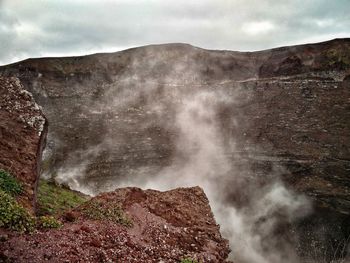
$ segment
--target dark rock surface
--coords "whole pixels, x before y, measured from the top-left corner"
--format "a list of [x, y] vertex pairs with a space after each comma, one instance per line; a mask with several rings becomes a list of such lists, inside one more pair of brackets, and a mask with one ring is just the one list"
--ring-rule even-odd
[[[349, 222], [350, 208], [350, 183], [349, 179], [350, 163], [350, 39], [337, 39], [322, 43], [280, 48], [257, 52], [212, 51], [181, 44], [147, 46], [109, 54], [98, 54], [80, 57], [30, 59], [0, 68], [0, 75], [18, 77], [26, 89], [31, 92], [51, 123], [44, 163], [45, 173], [69, 184], [72, 188], [94, 193], [113, 189], [121, 185], [140, 185], [159, 177], [168, 166], [180, 171], [191, 161], [196, 160], [190, 156], [207, 149], [214, 153], [202, 162], [191, 172], [198, 173], [196, 185], [201, 183], [202, 172], [209, 172], [213, 185], [221, 185], [218, 191], [223, 193], [228, 201], [240, 205], [249, 202], [249, 195], [254, 191], [251, 186], [263, 185], [278, 175], [297, 192], [304, 193], [314, 201], [315, 212], [298, 226], [305, 234], [315, 225], [313, 232], [317, 234], [319, 229], [330, 228], [329, 233], [338, 233], [331, 240], [345, 240], [350, 234]], [[306, 239], [304, 248], [311, 244], [312, 238]], [[179, 177], [173, 176], [170, 181], [175, 185]], [[213, 140], [207, 145], [200, 147], [208, 140]], [[211, 157], [215, 158], [213, 167], [210, 161]], [[237, 184], [237, 174], [241, 174], [240, 180]]]
[[102, 191], [110, 186], [112, 190], [122, 179], [140, 176], [140, 170], [147, 168], [148, 174], [154, 174], [172, 163], [176, 152], [178, 129], [172, 126], [182, 100], [203, 91], [216, 92], [231, 99], [215, 109], [223, 137], [226, 141], [234, 139], [236, 146], [224, 150], [233, 162], [247, 162], [255, 174], [267, 175], [275, 164], [285, 166], [284, 179], [298, 190], [307, 194], [323, 205], [345, 214], [350, 214], [349, 186], [350, 152], [350, 104], [349, 99], [350, 39], [339, 39], [323, 43], [280, 48], [258, 52], [209, 51], [182, 44], [174, 44], [142, 47], [109, 54], [99, 54], [81, 57], [30, 59], [0, 68], [1, 75], [16, 75], [41, 105], [51, 124], [46, 162], [47, 172], [54, 174], [62, 167], [73, 167], [77, 164], [86, 163], [86, 167], [81, 168], [75, 180], [96, 191]]
[[[226, 262], [229, 251], [228, 241], [222, 238], [212, 213], [207, 199], [202, 189], [198, 187], [191, 188], [181, 188], [163, 192], [152, 190], [144, 191], [138, 188], [123, 188], [96, 197], [69, 213], [74, 215], [75, 222], [66, 222], [62, 228], [58, 230], [39, 231], [31, 235], [24, 236], [13, 233], [8, 233], [6, 241], [0, 241], [0, 258], [12, 262], [73, 262], [178, 262], [182, 259], [189, 258], [200, 260], [200, 262]], [[90, 220], [82, 211], [93, 202], [99, 202], [99, 209], [110, 206], [111, 202], [119, 205], [132, 222], [132, 226], [130, 227], [104, 220]]]
[[36, 199], [35, 195], [37, 182], [40, 175], [40, 163], [47, 133], [47, 122], [40, 107], [36, 104], [31, 94], [25, 89], [17, 78], [10, 78], [0, 77], [0, 168], [10, 172], [14, 176], [21, 182], [24, 191], [19, 200], [29, 211], [33, 212], [34, 210]]

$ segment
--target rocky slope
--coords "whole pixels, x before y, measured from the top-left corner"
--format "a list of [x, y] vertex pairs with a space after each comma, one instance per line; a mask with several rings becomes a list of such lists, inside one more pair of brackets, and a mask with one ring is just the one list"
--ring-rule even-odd
[[24, 89], [20, 82], [17, 78], [8, 78], [0, 77], [0, 169], [8, 171], [18, 179], [22, 183], [23, 191], [19, 201], [29, 210], [33, 213], [35, 208], [36, 196], [35, 196], [38, 179], [40, 175], [40, 167], [42, 152], [45, 146], [45, 142], [47, 134], [47, 121], [42, 112], [41, 108], [35, 103], [34, 99], [30, 93]]
[[146, 166], [153, 173], [170, 164], [174, 159], [179, 128], [172, 125], [179, 110], [179, 103], [186, 97], [193, 97], [200, 91], [214, 91], [231, 99], [215, 106], [215, 113], [225, 141], [234, 140], [235, 146], [224, 151], [235, 161], [238, 157], [251, 163], [258, 173], [267, 174], [275, 162], [288, 168], [285, 178], [301, 191], [305, 192], [319, 201], [344, 213], [349, 214], [348, 186], [350, 113], [349, 94], [350, 42], [347, 38], [322, 43], [280, 48], [265, 51], [248, 53], [225, 51], [209, 51], [182, 44], [174, 44], [143, 47], [110, 54], [99, 54], [82, 57], [31, 59], [0, 68], [1, 75], [16, 75], [42, 106], [51, 124], [47, 155], [47, 167], [52, 174], [60, 167], [70, 168], [89, 159], [85, 167], [78, 166], [82, 175], [74, 178], [96, 191], [102, 191], [112, 182], [138, 175]]
[[63, 227], [59, 229], [38, 231], [30, 235], [21, 235], [11, 232], [3, 232], [0, 249], [0, 261], [9, 262], [78, 262], [179, 262], [183, 259], [190, 259], [202, 262], [225, 262], [229, 252], [228, 242], [221, 237], [218, 226], [215, 221], [206, 197], [202, 189], [198, 187], [192, 188], [181, 188], [165, 192], [150, 190], [144, 191], [137, 188], [126, 188], [103, 194], [91, 200], [72, 211], [67, 212], [63, 217], [66, 221]]
[[[10, 218], [22, 226], [20, 221], [16, 220], [22, 214], [12, 214], [21, 211], [11, 199], [5, 196], [5, 190], [13, 190], [14, 184], [7, 172], [6, 178], [0, 177], [1, 202], [13, 202], [0, 208], [0, 262], [45, 262], [49, 260], [55, 262], [175, 262], [187, 259], [199, 260], [203, 262], [226, 262], [229, 252], [228, 241], [222, 238], [219, 227], [215, 221], [207, 198], [202, 189], [198, 187], [177, 189], [165, 192], [150, 190], [144, 191], [138, 188], [125, 188], [106, 193], [87, 201], [75, 209], [61, 213], [61, 220], [65, 222], [62, 228], [54, 229], [59, 226], [59, 222], [47, 217], [36, 219], [37, 229], [30, 233], [21, 233], [3, 227], [11, 224]], [[17, 199], [33, 215], [36, 204], [37, 187], [40, 174], [42, 152], [45, 145], [48, 126], [46, 119], [30, 93], [24, 89], [17, 78], [0, 77], [0, 168], [11, 173], [21, 185], [21, 190]], [[47, 209], [40, 212], [47, 212], [57, 204], [45, 204]], [[21, 220], [27, 219], [34, 223], [34, 218], [25, 217]], [[73, 191], [70, 199], [75, 200]], [[69, 197], [65, 189], [65, 197]], [[66, 204], [67, 208], [72, 204]]]
[[349, 196], [350, 144], [350, 89], [349, 85], [350, 67], [350, 39], [337, 39], [322, 43], [280, 48], [257, 52], [212, 51], [181, 44], [173, 44], [142, 47], [109, 54], [98, 54], [80, 57], [30, 59], [0, 68], [1, 75], [18, 77], [41, 105], [51, 125], [44, 165], [46, 173], [76, 189], [91, 193], [112, 190], [119, 185], [137, 185], [164, 188], [201, 183], [216, 187], [222, 199], [237, 206], [249, 205], [251, 192], [279, 176], [297, 192], [304, 193], [315, 201], [315, 211], [307, 223], [308, 227], [313, 226], [315, 219], [320, 219], [315, 228], [331, 227], [330, 233], [337, 233], [334, 239], [345, 238], [350, 234], [349, 229], [350, 200]]

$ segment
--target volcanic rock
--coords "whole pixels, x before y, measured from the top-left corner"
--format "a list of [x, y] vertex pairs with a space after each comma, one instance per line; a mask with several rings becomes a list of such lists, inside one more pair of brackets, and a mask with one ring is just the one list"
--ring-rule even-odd
[[219, 92], [221, 96], [231, 99], [215, 111], [219, 119], [218, 125], [225, 141], [234, 140], [236, 145], [226, 153], [234, 162], [245, 163], [253, 169], [252, 174], [265, 179], [277, 164], [287, 169], [281, 172], [285, 180], [297, 190], [307, 194], [322, 205], [344, 214], [350, 214], [349, 184], [350, 154], [350, 100], [349, 76], [350, 70], [350, 39], [338, 39], [322, 43], [279, 48], [257, 52], [212, 51], [181, 44], [173, 44], [141, 47], [115, 53], [98, 54], [80, 57], [30, 59], [0, 68], [1, 75], [17, 76], [42, 107], [51, 124], [45, 158], [48, 173], [54, 175], [76, 168], [77, 176], [69, 183], [71, 187], [79, 188], [74, 180], [96, 192], [112, 189], [121, 181], [139, 176], [140, 171], [148, 170], [148, 174], [156, 174], [174, 161], [179, 130], [172, 126], [183, 97], [192, 97], [198, 92], [212, 91]]
[[9, 172], [20, 181], [23, 187], [23, 193], [18, 199], [29, 211], [34, 212], [36, 187], [40, 173], [40, 167], [41, 159], [47, 133], [47, 122], [40, 107], [36, 104], [30, 92], [24, 89], [18, 78], [13, 78], [0, 77], [0, 168]]
[[[223, 150], [214, 158], [225, 157], [224, 163], [232, 166], [225, 176], [216, 176], [225, 170], [219, 160], [209, 176], [214, 184], [225, 186], [218, 191], [238, 207], [247, 203], [251, 185], [263, 185], [278, 176], [295, 191], [306, 194], [315, 204], [308, 227], [313, 227], [315, 218], [323, 222], [315, 228], [330, 228], [329, 233], [342, 233], [333, 240], [346, 239], [350, 234], [350, 183], [349, 179], [350, 161], [350, 39], [337, 39], [321, 43], [279, 48], [256, 52], [242, 52], [206, 50], [184, 44], [155, 45], [135, 48], [119, 52], [76, 57], [31, 59], [0, 67], [0, 75], [19, 77], [26, 90], [31, 92], [49, 120], [51, 128], [48, 135], [48, 145], [45, 152], [45, 174], [51, 176], [73, 188], [95, 193], [113, 189], [119, 185], [137, 182], [151, 182], [169, 168], [181, 169], [189, 159], [189, 154], [199, 152], [201, 145], [181, 140], [183, 135], [190, 136], [193, 122], [199, 120], [201, 125], [191, 138], [195, 140], [207, 132], [217, 131], [214, 135], [199, 142], [202, 143], [213, 138]], [[178, 125], [184, 109], [188, 118], [184, 128]], [[198, 97], [202, 99], [199, 112], [185, 107], [198, 106]], [[199, 184], [204, 175], [193, 170]], [[210, 110], [211, 118], [201, 115], [204, 110]], [[243, 175], [239, 184], [235, 181], [238, 173]], [[170, 181], [176, 183], [176, 176], [170, 177]]]
[[[182, 188], [164, 192], [152, 190], [142, 190], [138, 188], [128, 188], [118, 189], [113, 192], [103, 194], [92, 199], [73, 211], [78, 215], [75, 222], [66, 222], [61, 229], [41, 231], [26, 236], [10, 233], [7, 240], [1, 243], [0, 251], [1, 257], [12, 262], [44, 262], [48, 260], [55, 262], [178, 262], [182, 259], [195, 259], [201, 262], [226, 262], [229, 251], [228, 241], [222, 238], [212, 213], [207, 199], [202, 189], [198, 187]], [[94, 203], [99, 203], [98, 210], [109, 211], [113, 209], [112, 204], [122, 211], [130, 220], [131, 224], [127, 225], [102, 218], [91, 219], [96, 211], [87, 209]]]

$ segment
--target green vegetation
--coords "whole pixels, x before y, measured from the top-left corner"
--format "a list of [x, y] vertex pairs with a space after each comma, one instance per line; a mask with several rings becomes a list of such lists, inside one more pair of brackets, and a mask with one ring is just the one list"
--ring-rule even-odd
[[88, 199], [88, 197], [78, 192], [69, 189], [63, 186], [58, 185], [53, 182], [48, 181], [44, 180], [40, 180], [38, 188], [38, 195], [37, 199], [38, 203], [38, 215], [42, 216], [43, 215], [52, 215], [56, 216], [61, 214], [65, 211], [77, 207]]
[[348, 49], [338, 49], [334, 48], [327, 51], [326, 56], [328, 61], [328, 65], [330, 66], [334, 66], [338, 65], [339, 66], [342, 68], [348, 68], [350, 65], [350, 50]]
[[62, 226], [63, 224], [58, 220], [55, 217], [51, 216], [41, 216], [40, 218], [39, 216], [37, 223], [38, 227], [43, 228], [58, 228]]
[[[44, 180], [40, 180], [38, 188], [38, 218], [32, 217], [25, 208], [16, 201], [15, 196], [22, 192], [22, 188], [15, 178], [5, 171], [0, 170], [0, 226], [17, 231], [24, 232], [32, 232], [36, 227], [41, 228], [58, 228], [62, 226], [61, 222], [55, 218], [68, 210], [76, 207], [88, 200], [88, 197], [78, 192], [73, 191], [63, 186], [58, 185], [53, 182]], [[126, 226], [132, 226], [132, 221], [126, 216], [121, 208], [116, 202], [104, 203], [97, 200], [85, 204], [80, 211], [87, 217], [96, 220], [108, 220]]]
[[22, 191], [22, 187], [20, 183], [12, 176], [7, 172], [1, 169], [0, 170], [0, 189], [8, 194], [12, 196], [15, 196], [21, 193]]
[[22, 232], [30, 232], [34, 230], [35, 223], [35, 219], [27, 212], [25, 208], [16, 201], [15, 196], [22, 192], [22, 187], [18, 181], [6, 171], [0, 169], [0, 227], [8, 228], [14, 230]]
[[15, 200], [16, 199], [1, 189], [0, 190], [0, 227], [8, 228], [16, 231], [23, 232], [30, 232], [34, 230], [35, 223], [35, 219]]
[[132, 221], [125, 214], [121, 208], [118, 203], [114, 202], [107, 203], [105, 204], [101, 202], [98, 200], [93, 200], [85, 205], [81, 210], [82, 213], [87, 217], [94, 220], [109, 220], [115, 223], [117, 223], [128, 227], [132, 226]]
[[42, 180], [39, 182], [38, 195], [38, 213], [40, 217], [36, 218], [30, 215], [27, 210], [16, 201], [15, 197], [22, 193], [22, 186], [16, 179], [7, 172], [3, 170], [0, 170], [0, 227], [2, 227], [21, 232], [30, 232], [34, 231], [35, 227], [42, 228], [58, 228], [62, 226], [62, 223], [54, 217], [61, 214], [66, 210], [73, 208], [81, 204], [87, 200], [86, 196], [77, 192], [73, 191], [49, 181]]
[[[63, 186], [58, 185], [53, 182], [44, 180], [40, 180], [38, 188], [38, 215], [42, 216], [45, 215], [45, 217], [40, 217], [39, 222], [39, 227], [59, 227], [60, 222], [55, 222], [56, 219], [51, 216], [58, 216], [70, 209], [77, 207], [89, 199], [88, 197], [78, 192], [73, 191]], [[132, 222], [124, 213], [120, 206], [115, 202], [103, 203], [97, 200], [93, 200], [88, 202], [80, 208], [81, 211], [84, 216], [90, 219], [97, 220], [108, 220], [126, 226], [132, 226]]]
[[186, 259], [183, 259], [179, 262], [182, 263], [199, 263], [199, 262], [193, 259], [189, 258], [184, 258]]

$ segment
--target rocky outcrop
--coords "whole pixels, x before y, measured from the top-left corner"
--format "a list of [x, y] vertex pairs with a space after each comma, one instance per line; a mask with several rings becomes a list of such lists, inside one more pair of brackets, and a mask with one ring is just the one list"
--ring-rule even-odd
[[[197, 186], [192, 188], [181, 188], [165, 192], [150, 190], [144, 191], [138, 188], [130, 188], [118, 189], [113, 192], [103, 194], [92, 199], [76, 209], [67, 213], [64, 217], [68, 220], [60, 230], [53, 230], [41, 231], [28, 236], [23, 236], [10, 233], [6, 241], [1, 243], [0, 254], [0, 260], [5, 259], [11, 262], [45, 262], [49, 260], [53, 262], [172, 262], [178, 262], [182, 259], [195, 259], [201, 262], [225, 262], [229, 252], [228, 241], [222, 238], [203, 190]], [[101, 215], [117, 215], [110, 212], [120, 208], [117, 214], [120, 220], [116, 222], [97, 216], [98, 211], [110, 211]]]
[[346, 38], [322, 43], [280, 48], [258, 52], [209, 51], [182, 44], [174, 44], [142, 47], [109, 54], [99, 54], [81, 57], [31, 59], [0, 68], [1, 75], [14, 75], [21, 79], [26, 89], [32, 93], [43, 109], [51, 124], [45, 164], [48, 172], [54, 175], [72, 167], [78, 166], [78, 175], [73, 178], [94, 191], [102, 191], [109, 187], [114, 188], [122, 179], [138, 176], [140, 170], [146, 170], [153, 175], [173, 162], [179, 129], [172, 125], [180, 106], [175, 102], [203, 91], [214, 91], [227, 98], [226, 104], [215, 109], [225, 141], [235, 141], [235, 147], [226, 150], [226, 154], [232, 158], [232, 162], [248, 162], [253, 169], [252, 173], [267, 175], [275, 164], [287, 167], [283, 178], [298, 189], [325, 205], [348, 215], [350, 210], [348, 173], [350, 156], [349, 96], [349, 83], [348, 78], [350, 67], [350, 41]]
[[35, 195], [37, 182], [40, 174], [40, 164], [47, 132], [47, 122], [40, 108], [35, 102], [31, 94], [25, 89], [17, 78], [10, 78], [0, 77], [0, 168], [8, 171], [20, 181], [23, 187], [23, 194], [19, 197], [19, 201], [30, 211], [33, 212], [35, 205]]
[[[212, 51], [181, 44], [147, 46], [109, 54], [98, 54], [80, 57], [30, 59], [0, 68], [1, 75], [8, 76], [17, 76], [42, 107], [51, 125], [45, 159], [45, 172], [68, 184], [73, 188], [95, 193], [113, 189], [121, 184], [150, 181], [170, 167], [174, 171], [183, 169], [191, 154], [201, 152], [200, 144], [212, 139], [216, 142], [208, 145], [212, 153], [218, 164], [210, 168], [212, 184], [220, 186], [218, 191], [224, 194], [224, 200], [233, 203], [248, 203], [251, 186], [262, 185], [278, 175], [297, 192], [304, 193], [314, 201], [316, 212], [311, 217], [321, 216], [323, 220], [322, 226], [340, 226], [346, 239], [350, 233], [348, 223], [350, 214], [349, 181], [350, 159], [350, 93], [349, 79], [350, 71], [350, 39], [337, 39], [322, 43], [279, 48], [257, 52]], [[192, 169], [200, 184], [204, 169]], [[236, 173], [243, 174], [242, 183], [236, 184]], [[177, 176], [170, 177], [169, 181], [176, 183]], [[220, 173], [227, 173], [222, 177], [214, 177]], [[208, 158], [202, 163], [207, 168]], [[217, 155], [217, 145], [222, 148]]]

